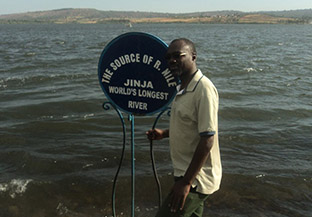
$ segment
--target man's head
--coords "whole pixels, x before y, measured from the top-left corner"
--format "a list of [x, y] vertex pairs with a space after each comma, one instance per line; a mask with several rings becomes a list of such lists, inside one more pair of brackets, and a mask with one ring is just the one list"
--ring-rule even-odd
[[197, 70], [196, 61], [196, 49], [193, 42], [189, 40], [184, 38], [179, 38], [181, 39], [176, 39], [171, 42], [168, 48], [166, 55], [166, 59], [168, 63], [168, 66], [171, 72], [176, 75], [180, 77], [180, 78], [187, 74], [191, 74], [195, 72]]

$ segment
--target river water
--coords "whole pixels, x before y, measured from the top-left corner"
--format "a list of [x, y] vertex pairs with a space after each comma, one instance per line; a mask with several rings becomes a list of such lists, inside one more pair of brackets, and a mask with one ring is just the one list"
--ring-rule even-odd
[[[198, 53], [198, 66], [213, 82], [219, 91], [220, 99], [219, 126], [223, 173], [221, 189], [209, 198], [206, 204], [204, 216], [234, 217], [249, 216], [261, 217], [312, 216], [312, 100], [312, 25], [234, 25], [194, 24], [134, 24], [132, 28], [120, 24], [82, 25], [76, 24], [62, 25], [44, 24], [24, 25], [0, 25], [0, 201], [0, 217], [44, 217], [66, 216], [71, 217], [112, 216], [111, 199], [113, 180], [120, 160], [122, 145], [122, 130], [121, 123], [114, 109], [104, 110], [102, 105], [106, 98], [99, 84], [97, 72], [99, 58], [104, 47], [114, 38], [123, 33], [134, 31], [152, 33], [168, 43], [174, 38], [185, 37], [195, 41]], [[135, 117], [135, 146], [136, 182], [135, 215], [145, 217], [154, 216], [158, 205], [158, 195], [151, 165], [149, 143], [145, 137], [145, 130], [151, 128], [156, 116]], [[130, 156], [130, 123], [124, 113], [127, 134], [125, 156], [117, 183], [116, 198], [116, 216], [130, 216], [131, 193]], [[168, 192], [172, 183], [172, 172], [168, 148], [168, 140], [154, 142], [154, 149], [156, 164], [164, 196]], [[168, 127], [169, 117], [163, 114], [157, 127]]]

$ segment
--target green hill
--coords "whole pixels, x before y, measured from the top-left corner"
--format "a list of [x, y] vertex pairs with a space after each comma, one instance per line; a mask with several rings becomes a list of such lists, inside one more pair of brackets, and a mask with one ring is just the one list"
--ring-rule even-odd
[[125, 23], [140, 23], [145, 22], [149, 23], [156, 22], [174, 22], [221, 23], [312, 23], [312, 9], [304, 10], [266, 12], [248, 13], [237, 11], [217, 11], [207, 12], [185, 13], [161, 13], [130, 11], [102, 11], [94, 9], [79, 9], [68, 8], [63, 9], [44, 11], [31, 12], [15, 14], [0, 15], [0, 23], [10, 24], [15, 23], [86, 23], [114, 23], [118, 22]]

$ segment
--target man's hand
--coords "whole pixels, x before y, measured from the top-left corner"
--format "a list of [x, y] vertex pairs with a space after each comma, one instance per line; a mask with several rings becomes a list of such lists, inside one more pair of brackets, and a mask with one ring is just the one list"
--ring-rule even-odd
[[154, 128], [156, 129], [152, 129], [146, 132], [146, 134], [149, 140], [160, 140], [164, 138], [169, 137], [169, 130], [165, 130]]
[[191, 185], [184, 182], [183, 178], [182, 180], [177, 181], [174, 185], [171, 192], [171, 201], [169, 205], [171, 210], [171, 212], [177, 212], [177, 210], [182, 210], [184, 206], [186, 198], [190, 191]]

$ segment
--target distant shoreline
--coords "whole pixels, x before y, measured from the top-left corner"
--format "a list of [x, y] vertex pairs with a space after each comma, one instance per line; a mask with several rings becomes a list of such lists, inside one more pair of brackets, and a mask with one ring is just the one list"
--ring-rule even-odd
[[182, 14], [154, 13], [150, 12], [134, 12], [112, 11], [100, 11], [93, 9], [61, 9], [57, 10], [32, 12], [18, 14], [0, 15], [0, 24], [29, 24], [44, 23], [67, 24], [71, 23], [74, 24], [91, 24], [114, 23], [121, 23], [126, 25], [140, 23], [196, 23], [219, 24], [312, 24], [312, 9], [303, 10], [287, 11], [247, 13], [238, 11], [225, 11], [205, 12], [201, 12]]
[[132, 24], [147, 23], [169, 23], [192, 23], [215, 24], [312, 24], [308, 21], [291, 18], [283, 18], [267, 17], [260, 15], [253, 15], [251, 16], [246, 16], [238, 18], [234, 17], [228, 18], [230, 17], [217, 16], [219, 17], [203, 17], [181, 18], [148, 18], [126, 19], [118, 19], [114, 18], [102, 19], [81, 19], [61, 20], [63, 19], [55, 20], [0, 20], [0, 24], [62, 24], [116, 24], [118, 23], [128, 25]]
[[221, 24], [283, 24], [304, 23], [304, 21], [302, 20], [292, 18], [288, 18], [274, 17], [265, 15], [257, 14], [253, 14], [255, 15], [235, 16], [222, 16], [202, 17], [180, 18], [152, 18], [136, 19], [130, 20], [130, 22], [137, 23], [200, 23]]

